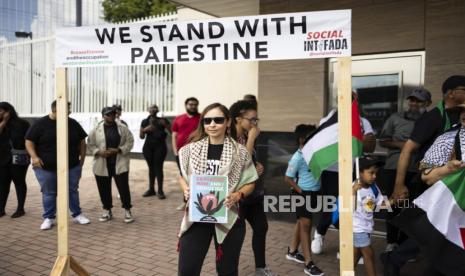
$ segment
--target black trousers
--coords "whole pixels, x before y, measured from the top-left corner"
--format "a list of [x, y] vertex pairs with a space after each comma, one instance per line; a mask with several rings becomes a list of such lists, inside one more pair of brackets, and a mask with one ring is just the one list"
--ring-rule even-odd
[[[338, 188], [338, 172], [327, 171], [323, 171], [321, 175], [321, 196], [333, 196], [337, 197], [339, 193]], [[321, 212], [318, 224], [316, 229], [319, 234], [325, 235], [329, 227], [332, 223], [332, 212]]]
[[158, 193], [163, 193], [163, 181], [164, 177], [163, 170], [163, 164], [167, 154], [167, 147], [166, 143], [154, 143], [146, 142], [143, 147], [143, 154], [146, 161], [148, 165], [149, 171], [149, 189], [154, 190], [155, 178], [157, 179], [158, 187]]
[[0, 212], [4, 212], [9, 194], [12, 180], [15, 186], [18, 203], [17, 210], [24, 210], [24, 206], [27, 192], [26, 177], [28, 166], [21, 166], [10, 164], [5, 165], [7, 166], [1, 166], [0, 169]]
[[[194, 223], [181, 237], [179, 243], [179, 251], [178, 276], [197, 276], [201, 275], [201, 271], [204, 260], [210, 246], [212, 238], [215, 237], [215, 247], [218, 251], [219, 246], [216, 240], [215, 231], [215, 225], [208, 223]], [[236, 223], [228, 233], [224, 241], [221, 245], [222, 255], [216, 263], [216, 269], [219, 276], [237, 276], [238, 272], [239, 258], [246, 231], [245, 224], [243, 220], [239, 218]]]
[[[386, 215], [386, 221], [387, 243], [395, 243], [399, 244], [406, 240], [407, 236], [391, 223], [391, 220], [401, 212], [402, 208], [393, 207], [393, 212], [388, 212]], [[397, 170], [389, 170], [381, 169], [378, 174], [377, 183], [383, 194], [389, 197], [391, 196], [394, 190], [396, 175]], [[407, 172], [405, 179], [405, 183], [410, 190], [410, 184], [412, 180], [416, 173], [411, 172]]]
[[103, 209], [109, 210], [113, 207], [112, 202], [112, 178], [114, 178], [120, 197], [122, 204], [123, 209], [131, 209], [131, 199], [129, 185], [128, 180], [129, 172], [121, 173], [123, 174], [116, 175], [109, 169], [109, 176], [99, 176], [95, 175], [101, 201], [103, 205]]
[[266, 216], [264, 210], [263, 202], [258, 202], [251, 204], [244, 204], [240, 206], [241, 218], [242, 218], [248, 221], [253, 231], [252, 240], [252, 246], [254, 254], [256, 268], [264, 268], [266, 265], [265, 257], [266, 243], [266, 237], [268, 229], [268, 225]]

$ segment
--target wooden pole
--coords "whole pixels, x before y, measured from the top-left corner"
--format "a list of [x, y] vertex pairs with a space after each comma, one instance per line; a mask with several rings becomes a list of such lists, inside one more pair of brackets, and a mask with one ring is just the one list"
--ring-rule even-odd
[[68, 111], [67, 72], [66, 68], [57, 68], [55, 74], [56, 87], [57, 107], [56, 119], [57, 121], [57, 216], [58, 256], [50, 275], [55, 276], [69, 276], [70, 267], [79, 275], [89, 275], [69, 254], [69, 234], [68, 221], [69, 213], [68, 209], [69, 203], [69, 177], [68, 124]]
[[338, 149], [339, 155], [338, 159], [339, 165], [339, 180], [340, 212], [339, 216], [340, 250], [340, 276], [354, 276], [353, 237], [352, 206], [352, 148], [351, 93], [352, 89], [351, 80], [351, 57], [345, 57], [343, 58], [338, 58], [338, 77], [337, 81], [338, 95], [338, 114], [339, 136]]
[[[69, 213], [68, 209], [69, 203], [69, 187], [68, 140], [68, 98], [66, 86], [67, 86], [67, 76], [65, 68], [56, 68], [56, 86], [57, 108], [57, 180], [57, 213], [58, 257], [65, 257], [69, 256], [69, 238], [68, 219]], [[69, 272], [69, 261], [66, 261], [66, 266], [63, 270]], [[64, 273], [63, 275], [68, 275], [68, 273]]]

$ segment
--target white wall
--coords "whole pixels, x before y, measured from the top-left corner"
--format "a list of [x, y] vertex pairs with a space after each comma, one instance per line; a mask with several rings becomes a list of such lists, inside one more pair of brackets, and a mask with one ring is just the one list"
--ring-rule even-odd
[[[179, 64], [175, 65], [175, 95], [176, 93], [175, 110], [179, 113], [184, 113], [184, 100], [189, 97], [195, 97], [199, 99], [200, 105], [199, 109], [200, 111], [209, 104], [215, 102], [220, 102], [228, 107], [237, 100], [242, 99], [244, 94], [249, 94], [258, 95], [258, 62], [229, 62], [227, 63]], [[178, 10], [178, 21], [187, 20], [212, 18], [212, 16], [190, 9], [184, 8]]]

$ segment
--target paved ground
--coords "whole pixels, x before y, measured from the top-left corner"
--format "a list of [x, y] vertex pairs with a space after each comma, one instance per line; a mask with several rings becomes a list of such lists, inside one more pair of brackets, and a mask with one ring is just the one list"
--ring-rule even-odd
[[[119, 208], [114, 208], [114, 220], [106, 223], [98, 222], [98, 218], [101, 212], [101, 206], [95, 181], [91, 173], [91, 162], [86, 162], [80, 186], [81, 205], [84, 213], [93, 221], [90, 225], [77, 225], [70, 222], [70, 241], [71, 255], [93, 275], [176, 275], [177, 267], [177, 234], [183, 212], [174, 210], [181, 200], [181, 195], [176, 182], [177, 169], [174, 162], [165, 162], [166, 193], [167, 199], [162, 201], [155, 197], [142, 199], [141, 195], [146, 188], [147, 167], [142, 160], [133, 160], [131, 164], [130, 182], [134, 207], [132, 211], [137, 221], [128, 225], [123, 222], [123, 211]], [[56, 228], [48, 231], [38, 230], [41, 223], [41, 198], [38, 184], [31, 170], [28, 174], [28, 195], [26, 203], [26, 216], [18, 219], [11, 219], [8, 215], [0, 219], [0, 275], [48, 275], [56, 257]], [[270, 221], [267, 245], [267, 261], [269, 266], [280, 275], [304, 275], [302, 266], [287, 261], [284, 256], [294, 226], [288, 222]], [[338, 262], [336, 255], [338, 243], [337, 232], [330, 232], [327, 237], [325, 254], [314, 257], [317, 263], [328, 275], [339, 275]], [[240, 275], [254, 275], [253, 254], [251, 248], [251, 230], [249, 226], [240, 261]], [[202, 275], [215, 275], [214, 260], [214, 250], [211, 248], [204, 264]], [[7, 214], [11, 215], [16, 207], [16, 197], [13, 186], [7, 207]], [[417, 262], [408, 265], [403, 275], [420, 275]], [[374, 244], [377, 255], [384, 249], [384, 239], [374, 237]], [[114, 190], [114, 206], [119, 207], [120, 203]], [[356, 275], [364, 275], [364, 269], [359, 265]], [[382, 270], [378, 262], [377, 267], [379, 274]]]

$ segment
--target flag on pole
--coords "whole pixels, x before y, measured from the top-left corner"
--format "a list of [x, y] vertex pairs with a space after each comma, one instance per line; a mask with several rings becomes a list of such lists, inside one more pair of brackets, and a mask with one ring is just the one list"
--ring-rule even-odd
[[[308, 164], [311, 171], [315, 179], [319, 179], [322, 171], [335, 164], [338, 162], [338, 116], [337, 111], [333, 110], [321, 121], [325, 121], [317, 129], [304, 146], [302, 150], [304, 158]], [[363, 147], [362, 143], [363, 137], [360, 116], [359, 114], [357, 101], [355, 98], [352, 102], [352, 153], [353, 157], [361, 156]]]
[[418, 241], [419, 244], [425, 247], [427, 256], [434, 265], [436, 269], [445, 275], [465, 275], [465, 266], [463, 263], [465, 260], [465, 168], [447, 176], [437, 182], [417, 198], [413, 201], [417, 207], [405, 209], [395, 220], [394, 223], [411, 237]]

